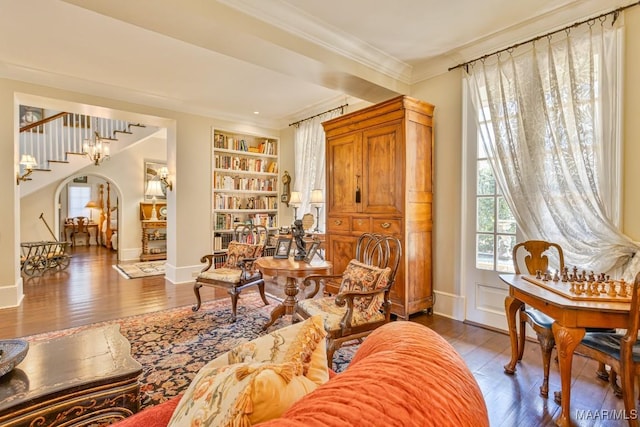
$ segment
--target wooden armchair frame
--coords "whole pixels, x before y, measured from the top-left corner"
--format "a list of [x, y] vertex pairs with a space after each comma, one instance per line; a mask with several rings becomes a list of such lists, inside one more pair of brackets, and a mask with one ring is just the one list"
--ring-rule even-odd
[[[338, 307], [347, 307], [341, 319], [339, 328], [334, 330], [327, 330], [327, 352], [328, 366], [332, 368], [333, 355], [345, 342], [364, 338], [377, 328], [391, 320], [391, 312], [390, 291], [395, 281], [396, 275], [402, 255], [402, 249], [400, 240], [393, 236], [371, 233], [365, 233], [359, 237], [356, 246], [355, 260], [363, 263], [381, 268], [390, 267], [390, 272], [387, 285], [383, 288], [369, 291], [339, 291], [343, 274], [325, 275], [313, 275], [304, 279], [304, 289], [310, 289], [304, 300], [318, 297], [327, 299], [326, 304], [331, 300]], [[353, 318], [355, 309], [354, 298], [372, 296], [383, 293], [383, 301], [381, 309], [384, 315], [383, 319], [356, 325], [354, 325]], [[304, 304], [299, 301], [294, 309], [293, 318], [294, 322], [306, 319], [317, 313], [307, 312], [304, 308]]]
[[196, 297], [196, 304], [191, 308], [194, 312], [200, 309], [202, 302], [199, 289], [204, 286], [216, 287], [226, 289], [231, 298], [232, 304], [232, 315], [230, 321], [235, 322], [237, 314], [237, 304], [241, 290], [253, 286], [257, 286], [261, 297], [265, 305], [269, 304], [265, 294], [265, 283], [260, 271], [252, 267], [256, 258], [261, 255], [267, 240], [268, 232], [265, 226], [246, 224], [242, 224], [235, 227], [233, 243], [246, 243], [259, 246], [254, 257], [245, 257], [239, 260], [231, 267], [216, 268], [216, 261], [219, 261], [219, 254], [207, 254], [200, 259], [200, 263], [206, 263], [205, 267], [201, 270], [194, 285], [194, 293]]

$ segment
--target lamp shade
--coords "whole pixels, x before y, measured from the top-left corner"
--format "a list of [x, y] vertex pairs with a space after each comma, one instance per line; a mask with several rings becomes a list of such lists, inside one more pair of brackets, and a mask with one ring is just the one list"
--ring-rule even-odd
[[85, 206], [85, 208], [100, 208], [100, 207], [96, 201], [90, 200]]
[[167, 178], [169, 175], [169, 171], [167, 167], [165, 166], [162, 167], [157, 170], [158, 174], [161, 178]]
[[162, 190], [162, 186], [161, 181], [155, 180], [153, 180], [148, 182], [147, 187], [145, 193], [146, 196], [150, 196], [154, 197], [159, 196], [164, 196], [164, 194]]
[[290, 205], [298, 206], [302, 203], [301, 196], [300, 192], [294, 191], [295, 192], [291, 192], [291, 194], [289, 202]]
[[323, 194], [322, 190], [320, 189], [313, 189], [311, 193], [311, 197], [310, 202], [313, 204], [319, 204], [324, 203]]

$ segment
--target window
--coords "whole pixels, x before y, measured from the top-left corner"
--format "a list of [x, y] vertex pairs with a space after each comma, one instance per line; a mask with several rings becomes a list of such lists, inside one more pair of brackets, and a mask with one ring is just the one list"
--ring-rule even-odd
[[476, 268], [486, 270], [493, 270], [501, 272], [513, 272], [512, 251], [516, 243], [516, 234], [517, 228], [515, 219], [499, 189], [485, 151], [482, 146], [481, 140], [478, 136], [477, 140], [476, 181], [476, 243], [475, 252]]
[[68, 204], [67, 209], [69, 218], [80, 216], [89, 217], [90, 213], [89, 208], [84, 207], [91, 199], [91, 185], [68, 184]]

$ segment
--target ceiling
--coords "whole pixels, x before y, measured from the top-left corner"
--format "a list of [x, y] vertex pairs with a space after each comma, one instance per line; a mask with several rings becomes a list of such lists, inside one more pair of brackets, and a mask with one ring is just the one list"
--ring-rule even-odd
[[394, 0], [109, 0], [0, 0], [0, 76], [23, 81], [173, 110], [276, 128], [285, 127], [288, 123], [345, 103], [378, 102], [399, 94], [411, 94], [411, 84], [444, 73], [450, 67], [530, 38], [629, 3], [621, 0]]

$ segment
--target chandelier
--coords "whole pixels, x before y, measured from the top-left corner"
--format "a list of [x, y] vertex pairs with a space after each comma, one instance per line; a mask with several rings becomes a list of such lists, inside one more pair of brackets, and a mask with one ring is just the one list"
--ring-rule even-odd
[[110, 156], [110, 147], [108, 141], [100, 137], [99, 133], [96, 131], [94, 134], [94, 139], [90, 140], [85, 140], [83, 147], [83, 154], [87, 156], [96, 166], [103, 162], [106, 158], [107, 160]]

